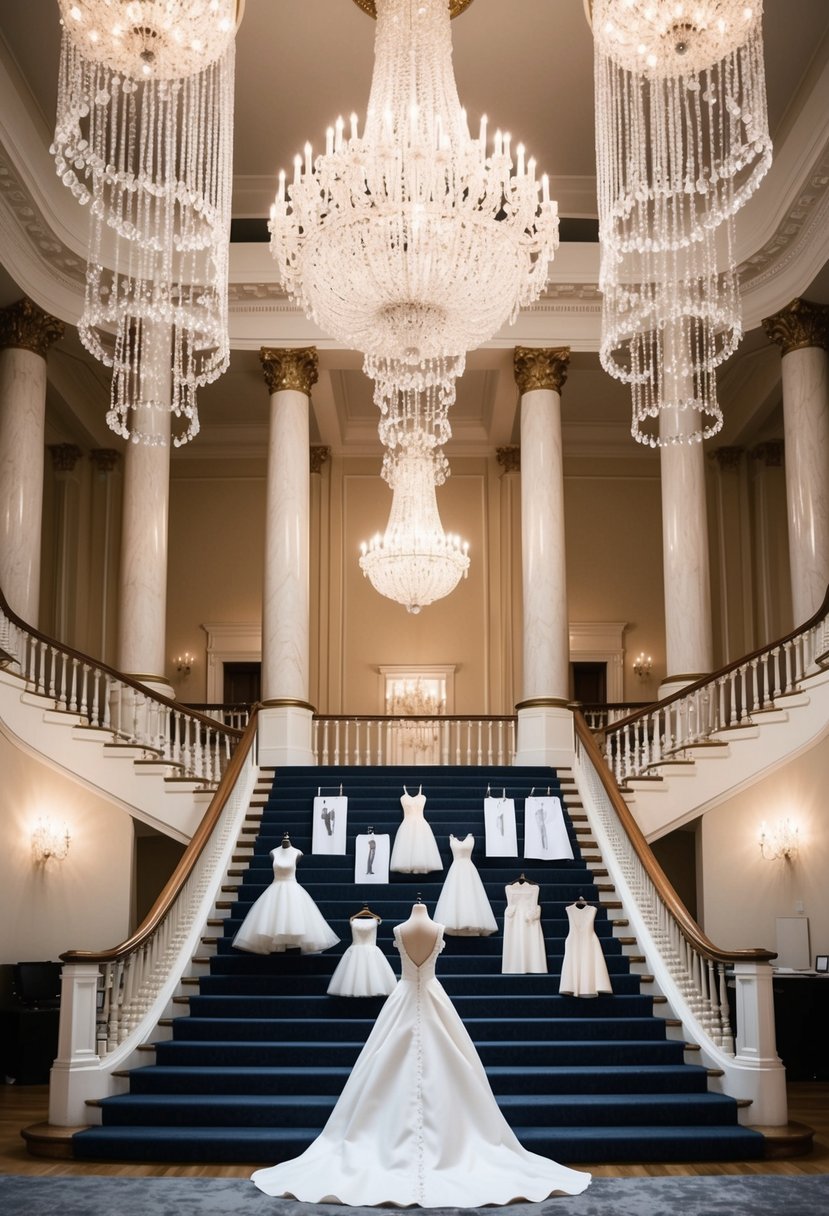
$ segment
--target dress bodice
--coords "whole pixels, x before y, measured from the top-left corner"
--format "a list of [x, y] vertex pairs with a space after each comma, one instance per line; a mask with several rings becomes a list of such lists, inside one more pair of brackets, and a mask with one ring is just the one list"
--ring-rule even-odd
[[404, 793], [400, 799], [405, 818], [411, 815], [422, 817], [426, 801], [426, 796], [422, 794], [422, 785], [417, 794], [412, 796], [404, 787]]
[[539, 889], [535, 884], [517, 882], [506, 886], [507, 903], [506, 916], [511, 917], [520, 916], [527, 920], [539, 919], [540, 915], [539, 900]]
[[370, 948], [376, 946], [376, 941], [378, 922], [374, 917], [356, 917], [351, 922], [352, 945]]
[[274, 881], [287, 881], [294, 880], [296, 876], [296, 865], [298, 860], [302, 855], [302, 851], [292, 846], [286, 848], [279, 846], [270, 853], [273, 864]]
[[596, 912], [595, 906], [588, 904], [581, 906], [577, 904], [567, 906], [566, 911], [569, 927], [571, 931], [581, 935], [586, 935], [593, 931]]
[[399, 935], [399, 926], [394, 927], [394, 938], [395, 944], [401, 956], [401, 981], [426, 983], [435, 977], [435, 971], [436, 959], [445, 946], [443, 925], [436, 925], [436, 936], [434, 945], [428, 957], [418, 966], [411, 960]]
[[474, 836], [470, 833], [465, 837], [460, 839], [450, 834], [450, 845], [452, 853], [453, 861], [464, 860], [471, 860], [471, 857], [475, 842]]

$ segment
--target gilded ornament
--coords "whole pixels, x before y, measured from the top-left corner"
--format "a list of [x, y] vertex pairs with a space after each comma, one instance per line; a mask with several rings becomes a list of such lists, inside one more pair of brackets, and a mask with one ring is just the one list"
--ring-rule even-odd
[[[448, 0], [449, 4], [450, 18], [453, 19], [467, 9], [473, 0]], [[375, 0], [354, 0], [358, 7], [365, 13], [376, 20], [376, 7]]]
[[813, 347], [829, 350], [829, 306], [812, 302], [802, 298], [796, 298], [789, 305], [772, 316], [763, 320], [762, 324], [768, 338], [780, 346], [784, 356], [795, 350]]
[[260, 359], [263, 366], [265, 380], [270, 394], [282, 391], [300, 391], [310, 397], [312, 386], [318, 381], [318, 359], [316, 347], [302, 348], [272, 348], [262, 347], [260, 351]]
[[310, 447], [310, 473], [321, 474], [322, 466], [330, 457], [331, 450], [329, 446], [315, 445]]
[[47, 445], [52, 457], [53, 469], [56, 473], [61, 472], [72, 472], [83, 453], [81, 448], [71, 443], [60, 443]]
[[50, 345], [62, 338], [64, 333], [64, 326], [63, 322], [45, 312], [26, 296], [15, 303], [0, 310], [0, 349], [13, 348], [26, 349], [46, 359]]
[[514, 445], [515, 446], [500, 447], [496, 449], [496, 456], [498, 464], [502, 467], [505, 473], [516, 472], [520, 472], [521, 468], [521, 451], [520, 446]]
[[550, 390], [561, 393], [566, 381], [570, 354], [570, 347], [548, 348], [516, 347], [514, 351], [514, 375], [521, 394], [537, 390]]

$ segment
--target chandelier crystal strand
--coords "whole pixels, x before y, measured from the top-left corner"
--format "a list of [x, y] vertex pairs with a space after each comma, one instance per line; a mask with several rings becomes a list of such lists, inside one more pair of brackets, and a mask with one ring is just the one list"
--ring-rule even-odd
[[[602, 365], [609, 374], [632, 385], [633, 401], [632, 435], [649, 446], [699, 441], [716, 433], [723, 423], [716, 395], [716, 369], [737, 347], [742, 333], [733, 246], [734, 215], [763, 179], [771, 161], [761, 37], [762, 0], [674, 0], [660, 5], [648, 0], [593, 0], [598, 188], [601, 253], [600, 286], [603, 296]], [[659, 426], [662, 410], [693, 411], [694, 425]]]
[[360, 567], [380, 594], [405, 606], [409, 613], [416, 614], [424, 607], [450, 594], [469, 569], [468, 543], [456, 535], [445, 533], [441, 523], [435, 491], [436, 479], [434, 452], [411, 447], [397, 454], [389, 480], [394, 494], [387, 529], [361, 545]]
[[[109, 425], [133, 442], [160, 443], [154, 427], [140, 422], [153, 409], [170, 409], [183, 423], [172, 441], [178, 446], [197, 434], [196, 388], [215, 380], [228, 366], [227, 284], [232, 166], [235, 0], [59, 0], [63, 27], [56, 130], [52, 150], [60, 179], [91, 212], [84, 312], [79, 323], [80, 338], [94, 356], [113, 369]], [[158, 378], [141, 366], [145, 332], [162, 324], [169, 328], [173, 400], [162, 399], [152, 388]]]
[[450, 398], [467, 351], [481, 345], [541, 293], [558, 240], [558, 216], [545, 178], [537, 181], [534, 162], [519, 145], [513, 164], [510, 137], [498, 131], [487, 141], [487, 119], [482, 117], [478, 137], [471, 139], [453, 75], [448, 0], [378, 0], [374, 70], [365, 127], [360, 135], [356, 114], [328, 129], [325, 152], [315, 158], [310, 143], [296, 160], [291, 183], [282, 173], [271, 215], [271, 248], [288, 294], [330, 335], [365, 354], [364, 370], [376, 382], [381, 399], [390, 400], [399, 389], [421, 391], [437, 386]]

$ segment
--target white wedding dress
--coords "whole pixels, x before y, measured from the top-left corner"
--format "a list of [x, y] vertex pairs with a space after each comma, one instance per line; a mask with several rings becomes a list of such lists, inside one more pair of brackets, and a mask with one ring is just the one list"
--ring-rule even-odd
[[322, 1133], [300, 1157], [253, 1173], [254, 1184], [270, 1196], [289, 1196], [305, 1202], [330, 1202], [361, 1206], [387, 1204], [432, 1207], [474, 1207], [523, 1200], [537, 1202], [554, 1193], [578, 1194], [590, 1184], [590, 1174], [573, 1170], [523, 1148], [499, 1110], [477, 1052], [457, 1012], [435, 976], [435, 961], [444, 944], [442, 926], [438, 925], [432, 954], [418, 967], [409, 958], [395, 928], [395, 940], [402, 959], [402, 979], [386, 1001]]
[[270, 854], [273, 864], [273, 882], [258, 898], [251, 907], [233, 941], [233, 947], [252, 953], [265, 954], [284, 951], [289, 948], [298, 948], [304, 953], [319, 953], [337, 944], [339, 938], [328, 924], [312, 898], [296, 880], [296, 865], [303, 852], [289, 845], [276, 847]]
[[337, 965], [327, 989], [328, 994], [350, 997], [365, 997], [389, 994], [396, 987], [397, 979], [387, 959], [376, 943], [378, 921], [373, 917], [357, 916], [351, 921], [352, 943], [348, 947]]
[[435, 908], [434, 921], [443, 924], [446, 934], [462, 936], [480, 936], [492, 934], [497, 931], [497, 923], [480, 877], [471, 857], [475, 842], [474, 836], [470, 833], [461, 840], [450, 834], [450, 843], [453, 859]]
[[518, 881], [506, 886], [507, 906], [505, 914], [502, 959], [502, 974], [546, 973], [548, 969], [543, 931], [540, 920], [539, 889], [536, 883]]
[[612, 987], [600, 941], [594, 929], [597, 908], [587, 903], [581, 906], [576, 902], [566, 908], [569, 926], [569, 931], [566, 939], [559, 990], [561, 994], [583, 997], [596, 997], [600, 993], [612, 993]]
[[443, 869], [443, 865], [435, 838], [431, 828], [424, 816], [426, 797], [420, 788], [417, 795], [410, 795], [405, 788], [400, 800], [404, 816], [395, 836], [390, 863], [391, 871], [406, 873], [426, 873]]

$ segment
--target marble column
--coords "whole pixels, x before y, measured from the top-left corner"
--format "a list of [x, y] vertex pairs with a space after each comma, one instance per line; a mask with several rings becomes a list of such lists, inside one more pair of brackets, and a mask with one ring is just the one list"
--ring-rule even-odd
[[572, 757], [572, 717], [569, 708], [569, 640], [566, 574], [561, 416], [561, 392], [567, 376], [570, 348], [515, 348], [514, 372], [520, 395], [523, 628], [522, 700], [518, 704], [517, 764], [563, 764]]
[[[698, 418], [695, 410], [670, 407], [662, 410], [660, 417], [660, 455], [666, 652], [666, 677], [660, 684], [659, 696], [667, 697], [708, 674], [713, 669], [713, 653], [710, 578], [704, 452], [702, 443], [686, 438], [697, 428]], [[666, 399], [681, 400], [689, 394], [682, 385], [666, 386]]]
[[502, 676], [501, 682], [503, 707], [506, 712], [523, 696], [522, 671], [522, 641], [518, 626], [522, 609], [521, 522], [521, 449], [518, 445], [496, 448], [496, 459], [500, 470], [500, 577], [499, 581], [500, 597]]
[[313, 707], [308, 703], [310, 674], [309, 653], [310, 619], [309, 574], [310, 501], [309, 414], [311, 388], [319, 376], [316, 348], [292, 349], [261, 348], [260, 357], [270, 397], [270, 414], [266, 506], [262, 647], [262, 692], [264, 707], [260, 717], [259, 756], [264, 765], [313, 764], [312, 735]]
[[762, 322], [769, 338], [780, 346], [782, 354], [782, 378], [790, 569], [794, 626], [802, 625], [820, 608], [829, 584], [829, 306], [797, 298], [784, 309]]
[[90, 459], [93, 467], [89, 539], [90, 557], [90, 585], [97, 597], [97, 602], [88, 604], [90, 650], [105, 662], [114, 665], [117, 659], [113, 649], [117, 634], [118, 552], [121, 497], [118, 484], [112, 484], [120, 479], [116, 471], [121, 460], [121, 452], [111, 448], [101, 448], [90, 451]]
[[728, 663], [754, 650], [760, 643], [756, 633], [754, 615], [754, 584], [752, 562], [751, 519], [749, 498], [746, 451], [740, 445], [715, 447], [708, 455], [708, 461], [713, 470], [711, 508], [712, 518], [710, 532], [713, 629], [719, 663]]
[[330, 471], [323, 474], [324, 466], [330, 466], [331, 447], [316, 445], [310, 448], [310, 553], [313, 559], [310, 572], [310, 631], [309, 684], [310, 696], [317, 705], [328, 705], [329, 638], [330, 634], [330, 606], [328, 557], [330, 550], [329, 516]]
[[752, 549], [754, 556], [754, 582], [759, 646], [768, 643], [790, 630], [792, 620], [791, 581], [779, 573], [790, 569], [789, 552], [784, 443], [782, 439], [761, 442], [751, 449], [751, 483]]
[[[153, 690], [171, 696], [173, 688], [166, 676], [166, 621], [171, 410], [148, 404], [140, 404], [137, 422], [147, 441], [127, 443], [124, 460], [121, 545], [119, 581], [118, 669]], [[172, 382], [169, 327], [160, 325], [146, 335], [142, 362], [148, 369], [141, 397], [147, 401], [170, 401]]]
[[46, 358], [50, 346], [63, 336], [64, 324], [43, 311], [29, 299], [24, 298], [0, 312], [0, 587], [12, 610], [34, 627], [38, 625], [46, 394]]
[[[69, 443], [47, 445], [51, 455], [54, 480], [52, 578], [51, 594], [52, 608], [48, 631], [58, 640], [79, 649], [85, 648], [75, 635], [76, 602], [79, 552], [79, 515], [78, 486], [75, 469], [83, 453], [79, 446]], [[44, 617], [48, 613], [44, 604]]]

